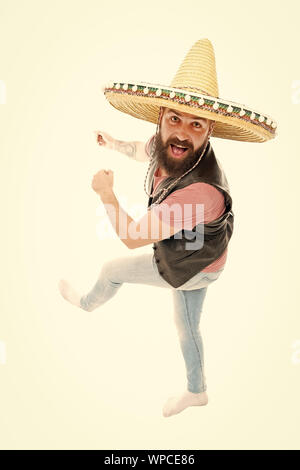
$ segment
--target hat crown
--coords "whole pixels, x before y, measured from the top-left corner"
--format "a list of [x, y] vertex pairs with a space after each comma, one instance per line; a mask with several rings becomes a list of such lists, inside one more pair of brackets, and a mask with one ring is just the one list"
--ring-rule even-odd
[[211, 96], [219, 97], [218, 85], [217, 81], [215, 55], [212, 44], [206, 37], [205, 39], [201, 39], [194, 43], [194, 44], [186, 55], [179, 68], [174, 78], [171, 83], [171, 87], [176, 88], [184, 89], [188, 91], [194, 92]]
[[238, 103], [220, 98], [218, 87], [214, 49], [209, 39], [203, 38], [194, 43], [186, 55], [170, 85], [153, 84], [146, 82], [133, 81], [129, 82], [111, 82], [105, 87], [104, 92], [107, 99], [115, 108], [132, 116], [141, 119], [157, 124], [161, 107], [167, 107], [216, 121], [211, 136], [227, 139], [251, 142], [263, 142], [275, 137], [277, 125], [275, 121], [269, 116], [241, 103]]

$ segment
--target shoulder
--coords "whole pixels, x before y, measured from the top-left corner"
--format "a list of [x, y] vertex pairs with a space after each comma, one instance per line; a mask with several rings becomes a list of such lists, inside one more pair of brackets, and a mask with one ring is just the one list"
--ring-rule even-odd
[[201, 182], [197, 182], [180, 189], [176, 190], [171, 193], [163, 200], [161, 204], [165, 203], [166, 206], [171, 207], [177, 207], [178, 205], [184, 209], [185, 207], [189, 206], [193, 212], [197, 210], [201, 204], [204, 210], [204, 214], [207, 220], [212, 220], [218, 217], [224, 211], [225, 205], [225, 198], [221, 191], [220, 191], [211, 184]]
[[212, 185], [208, 183], [200, 182], [196, 182], [174, 191], [167, 197], [171, 197], [175, 199], [183, 199], [181, 198], [192, 200], [211, 199], [223, 200], [224, 198], [223, 194], [217, 188]]

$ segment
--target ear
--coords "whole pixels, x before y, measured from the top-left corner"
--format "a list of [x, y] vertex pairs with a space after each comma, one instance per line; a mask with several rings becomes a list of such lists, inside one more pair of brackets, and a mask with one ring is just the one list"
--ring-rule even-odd
[[163, 107], [160, 107], [159, 115], [158, 120], [159, 125], [160, 123], [162, 118], [163, 112]]
[[208, 139], [213, 131], [215, 123], [215, 121], [211, 121], [209, 125], [209, 126]]

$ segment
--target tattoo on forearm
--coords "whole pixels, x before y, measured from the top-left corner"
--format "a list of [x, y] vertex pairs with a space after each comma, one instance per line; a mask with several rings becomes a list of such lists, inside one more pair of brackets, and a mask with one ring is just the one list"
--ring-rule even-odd
[[131, 143], [118, 140], [115, 140], [115, 149], [125, 154], [131, 158], [136, 158], [136, 154], [137, 150], [136, 145], [135, 143]]

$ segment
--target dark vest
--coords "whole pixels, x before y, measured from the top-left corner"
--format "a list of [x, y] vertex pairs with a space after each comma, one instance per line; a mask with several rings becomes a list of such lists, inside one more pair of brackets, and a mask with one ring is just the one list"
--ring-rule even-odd
[[[181, 230], [170, 237], [159, 241], [153, 244], [155, 260], [160, 274], [171, 286], [177, 288], [220, 257], [226, 248], [233, 232], [234, 216], [232, 210], [232, 201], [226, 176], [219, 162], [216, 158], [210, 142], [209, 142], [205, 152], [197, 166], [180, 180], [169, 190], [165, 193], [161, 202], [172, 192], [196, 182], [203, 182], [212, 185], [224, 195], [225, 201], [225, 211], [219, 218], [206, 224], [202, 223], [194, 226], [192, 230]], [[162, 193], [157, 190], [166, 187], [177, 178], [167, 177], [157, 185], [154, 196], [148, 198], [148, 210]], [[154, 174], [157, 168], [157, 163], [155, 157], [149, 170], [148, 191], [151, 195], [153, 188]], [[199, 205], [202, 202], [199, 197]]]

